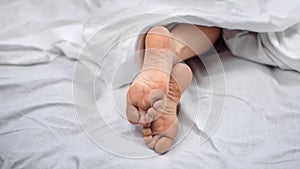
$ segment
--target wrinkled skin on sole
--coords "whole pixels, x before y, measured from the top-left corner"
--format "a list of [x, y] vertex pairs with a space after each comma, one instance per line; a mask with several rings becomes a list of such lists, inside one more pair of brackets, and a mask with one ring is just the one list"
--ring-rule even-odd
[[169, 84], [170, 75], [172, 70], [173, 63], [172, 48], [172, 41], [170, 37], [170, 33], [165, 27], [158, 26], [149, 30], [146, 36], [145, 41], [145, 54], [143, 66], [141, 71], [130, 86], [127, 95], [127, 100], [126, 115], [129, 122], [133, 124], [139, 124], [148, 123], [154, 120], [163, 112], [166, 107], [167, 96]]
[[188, 87], [191, 82], [192, 78], [192, 73], [190, 69], [186, 64], [179, 63], [174, 66], [172, 74], [170, 79], [169, 86], [169, 91], [167, 95], [167, 99], [166, 108], [160, 116], [151, 123], [147, 123], [143, 125], [143, 131], [145, 144], [151, 149], [154, 149], [157, 153], [161, 154], [166, 152], [171, 146], [173, 142], [177, 135], [178, 129], [178, 121], [176, 111], [177, 113], [177, 105], [179, 102], [182, 92]]
[[191, 71], [187, 65], [180, 63], [173, 65], [176, 61], [174, 55], [174, 44], [169, 32], [165, 27], [157, 26], [150, 29], [145, 38], [145, 53], [143, 66], [141, 71], [131, 84], [128, 91], [126, 101], [127, 101], [126, 114], [128, 121], [133, 124], [139, 124], [143, 126], [143, 131], [145, 144], [150, 148], [161, 154], [168, 151], [177, 135], [178, 129], [178, 121], [176, 113], [176, 109], [183, 91], [187, 88], [191, 81], [192, 77]]

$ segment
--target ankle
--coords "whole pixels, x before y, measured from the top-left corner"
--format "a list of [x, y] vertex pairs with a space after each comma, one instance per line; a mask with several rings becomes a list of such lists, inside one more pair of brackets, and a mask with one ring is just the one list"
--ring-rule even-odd
[[185, 48], [186, 48], [184, 44], [179, 42], [180, 41], [176, 40], [176, 38], [172, 37], [173, 43], [174, 44], [173, 47], [173, 51], [175, 55], [173, 61], [174, 59], [174, 66], [177, 62], [178, 63], [182, 61], [181, 56], [183, 55]]
[[182, 61], [191, 57], [191, 56], [195, 56], [196, 54], [188, 45], [173, 34], [171, 33], [173, 44], [173, 51], [176, 56], [174, 59], [174, 66], [177, 62], [178, 63]]

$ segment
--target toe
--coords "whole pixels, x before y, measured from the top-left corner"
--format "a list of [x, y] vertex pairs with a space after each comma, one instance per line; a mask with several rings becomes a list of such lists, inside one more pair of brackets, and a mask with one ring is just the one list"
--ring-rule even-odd
[[160, 113], [155, 110], [154, 108], [150, 108], [145, 115], [144, 119], [146, 123], [149, 123], [158, 118], [156, 117], [159, 117]]
[[142, 131], [144, 136], [148, 136], [152, 134], [152, 132], [150, 128], [143, 128]]
[[142, 125], [144, 125], [146, 123], [144, 119], [145, 119], [145, 111], [139, 108], [139, 112], [138, 110], [139, 116], [139, 122], [138, 123]]
[[152, 140], [154, 138], [150, 135], [148, 136], [144, 136], [144, 141], [147, 146]]
[[157, 90], [152, 91], [150, 95], [150, 102], [152, 107], [148, 109], [147, 113], [145, 115], [145, 119], [144, 119], [147, 123], [151, 122], [159, 117], [161, 113], [163, 113], [166, 107], [167, 102], [167, 98], [165, 94], [160, 90], [156, 89]]
[[148, 148], [153, 149], [154, 149], [155, 145], [160, 137], [159, 135], [154, 135], [156, 136], [152, 137], [152, 139], [147, 145]]
[[153, 108], [159, 113], [161, 113], [165, 110], [166, 104], [166, 100], [167, 99], [163, 98], [162, 99], [157, 101], [153, 104]]
[[144, 141], [146, 145], [150, 143], [151, 142], [153, 138], [152, 135], [152, 131], [150, 127], [151, 127], [151, 123], [146, 123], [143, 125], [143, 129], [142, 129], [144, 137]]
[[166, 152], [167, 151], [168, 151], [172, 144], [172, 139], [171, 139], [167, 137], [161, 137], [157, 142], [155, 145], [154, 149], [157, 153], [161, 154]]
[[140, 117], [139, 111], [138, 110], [135, 106], [129, 105], [128, 104], [126, 108], [126, 112], [127, 120], [132, 124], [138, 124]]
[[153, 105], [155, 105], [153, 104], [159, 100], [162, 100], [166, 98], [166, 94], [161, 90], [159, 89], [155, 89], [151, 91], [150, 96], [150, 104]]

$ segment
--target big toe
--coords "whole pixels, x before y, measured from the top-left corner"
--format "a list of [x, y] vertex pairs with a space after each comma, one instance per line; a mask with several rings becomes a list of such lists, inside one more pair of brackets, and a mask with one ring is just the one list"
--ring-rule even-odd
[[154, 149], [157, 153], [162, 154], [168, 151], [172, 144], [173, 140], [167, 137], [161, 137], [157, 142], [155, 145]]
[[145, 144], [146, 144], [148, 148], [152, 149], [156, 152], [160, 154], [162, 154], [168, 151], [172, 145], [173, 141], [174, 140], [170, 138], [165, 136], [156, 135], [153, 137], [150, 135], [144, 137]]
[[132, 124], [137, 124], [140, 120], [140, 116], [139, 112], [136, 107], [131, 105], [127, 105], [126, 112], [127, 120]]

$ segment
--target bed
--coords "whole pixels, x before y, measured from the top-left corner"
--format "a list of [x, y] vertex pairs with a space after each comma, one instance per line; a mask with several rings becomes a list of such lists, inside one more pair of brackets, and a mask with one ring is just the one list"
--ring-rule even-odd
[[[0, 39], [0, 168], [266, 168], [290, 168], [295, 169], [300, 166], [300, 78], [299, 25], [300, 17], [299, 2], [293, 1], [285, 2], [285, 8], [278, 8], [283, 5], [278, 1], [253, 1], [249, 2], [225, 1], [201, 1], [197, 2], [165, 1], [154, 1], [150, 4], [145, 1], [129, 1], [125, 4], [120, 1], [73, 0], [59, 1], [48, 0], [40, 2], [32, 0], [28, 1], [2, 1], [0, 7], [1, 14]], [[145, 148], [139, 126], [131, 126], [124, 117], [125, 95], [133, 75], [139, 70], [142, 58], [137, 51], [140, 46], [140, 36], [150, 27], [157, 24], [166, 25], [175, 22], [182, 22], [223, 27], [223, 36], [215, 46], [215, 50], [204, 57], [196, 57], [186, 61], [193, 71], [193, 83], [184, 94], [180, 106], [179, 120], [180, 124], [179, 136], [170, 151], [161, 156]], [[220, 69], [210, 69], [221, 65]]]

